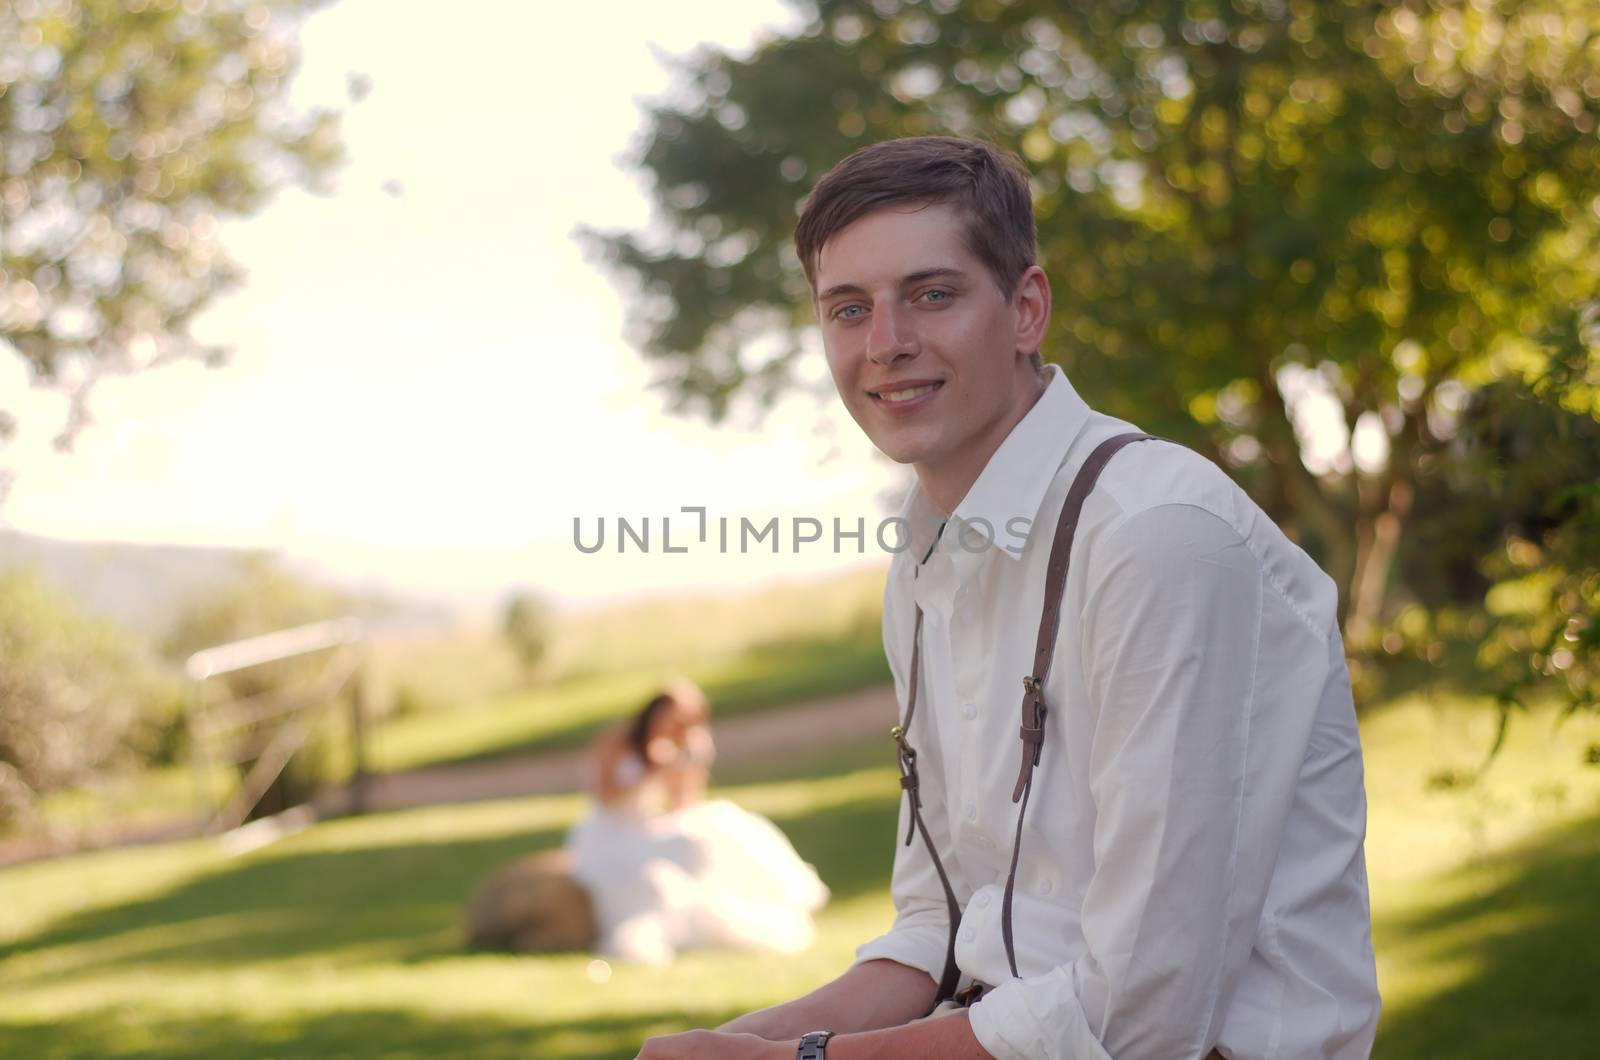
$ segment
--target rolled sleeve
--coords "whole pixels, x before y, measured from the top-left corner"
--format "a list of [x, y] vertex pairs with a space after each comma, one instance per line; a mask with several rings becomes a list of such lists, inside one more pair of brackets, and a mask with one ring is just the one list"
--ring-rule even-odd
[[1062, 967], [1042, 976], [1010, 981], [987, 993], [969, 1012], [970, 1025], [980, 1045], [998, 1060], [1038, 1060], [1050, 1057], [1070, 1057], [1076, 1060], [1112, 1060], [1090, 1027], [1077, 1000], [1070, 967]]

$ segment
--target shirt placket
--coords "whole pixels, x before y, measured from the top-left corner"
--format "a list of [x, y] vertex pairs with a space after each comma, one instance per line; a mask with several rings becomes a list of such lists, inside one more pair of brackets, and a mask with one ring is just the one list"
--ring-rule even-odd
[[962, 609], [971, 605], [978, 568], [987, 559], [984, 551], [957, 547], [960, 540], [948, 530], [925, 571], [927, 600], [938, 616], [931, 631], [929, 678], [936, 701], [949, 789], [947, 794], [952, 838], [956, 848], [951, 852], [963, 866], [968, 890], [990, 882], [999, 846], [990, 832], [992, 808], [986, 804], [984, 786], [989, 760], [995, 752], [994, 712], [981, 703], [987, 664], [985, 647], [963, 632]]
[[977, 598], [981, 566], [996, 557], [988, 548], [956, 549], [952, 555], [953, 590], [950, 622], [946, 627], [949, 670], [945, 687], [952, 707], [948, 718], [960, 747], [958, 771], [961, 789], [960, 824], [957, 834], [961, 839], [959, 855], [967, 871], [969, 885], [976, 888], [990, 882], [998, 868], [999, 845], [994, 834], [996, 804], [985, 786], [991, 779], [993, 758], [1006, 746], [995, 728], [997, 712], [983, 700], [990, 683], [988, 670], [993, 664], [989, 647], [976, 636], [977, 624], [967, 620], [966, 610], [983, 606]]
[[952, 837], [966, 819], [966, 812], [971, 800], [967, 772], [965, 740], [950, 736], [958, 733], [959, 718], [954, 710], [951, 620], [959, 587], [951, 558], [941, 543], [925, 563], [916, 570], [912, 587], [914, 600], [923, 613], [922, 647], [925, 687], [921, 709], [927, 710], [934, 729], [940, 734], [939, 750], [948, 789], [944, 794]]

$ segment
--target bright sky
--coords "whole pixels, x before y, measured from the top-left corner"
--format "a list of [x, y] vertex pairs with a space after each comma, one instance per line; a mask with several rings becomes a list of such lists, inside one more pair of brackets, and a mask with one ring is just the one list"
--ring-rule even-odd
[[[777, 0], [565, 4], [462, 0], [447, 7], [413, 0], [343, 0], [308, 20], [294, 103], [344, 105], [349, 162], [331, 199], [286, 192], [260, 216], [225, 228], [225, 243], [251, 279], [199, 322], [198, 335], [236, 346], [233, 363], [218, 372], [184, 364], [102, 384], [92, 405], [98, 421], [67, 456], [50, 450], [64, 407], [56, 396], [24, 389], [16, 357], [0, 358], [0, 405], [19, 412], [20, 436], [3, 455], [19, 475], [0, 519], [16, 530], [67, 538], [267, 546], [359, 578], [479, 599], [514, 585], [534, 585], [572, 602], [687, 587], [733, 586], [882, 559], [867, 536], [867, 556], [821, 544], [759, 556], [659, 552], [660, 519], [689, 504], [737, 519], [865, 517], [870, 529], [904, 473], [878, 457], [836, 404], [797, 395], [760, 423], [718, 427], [668, 414], [642, 358], [622, 341], [624, 307], [614, 285], [572, 240], [576, 225], [637, 229], [651, 216], [641, 184], [616, 161], [642, 126], [639, 100], [665, 92], [672, 79], [651, 48], [682, 56], [704, 41], [742, 50], [766, 27], [791, 25], [794, 14]], [[616, 555], [616, 516], [653, 521], [652, 554]], [[588, 556], [573, 547], [574, 516], [591, 542], [603, 515], [609, 524], [606, 549]], [[371, 95], [345, 106], [348, 73], [371, 76]], [[819, 353], [807, 368], [823, 379]]]

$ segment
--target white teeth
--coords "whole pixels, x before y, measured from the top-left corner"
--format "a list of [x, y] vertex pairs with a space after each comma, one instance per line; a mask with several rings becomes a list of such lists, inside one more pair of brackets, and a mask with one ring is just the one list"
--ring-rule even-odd
[[883, 400], [891, 402], [900, 402], [910, 400], [930, 392], [935, 389], [937, 384], [929, 384], [907, 389], [885, 392], [881, 392], [879, 396]]

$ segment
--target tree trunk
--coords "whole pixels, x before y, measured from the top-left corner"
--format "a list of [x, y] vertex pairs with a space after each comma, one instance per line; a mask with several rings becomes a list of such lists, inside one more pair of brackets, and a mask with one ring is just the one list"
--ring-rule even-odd
[[1365, 490], [1356, 532], [1356, 560], [1346, 624], [1347, 637], [1354, 644], [1366, 648], [1382, 616], [1391, 572], [1404, 528], [1412, 507], [1414, 488], [1407, 475], [1394, 473], [1401, 454], [1391, 454], [1390, 470], [1378, 481]]
[[1358, 549], [1350, 521], [1337, 495], [1328, 484], [1308, 470], [1301, 459], [1299, 443], [1283, 397], [1271, 372], [1264, 370], [1258, 381], [1263, 399], [1263, 419], [1258, 428], [1258, 434], [1292, 512], [1289, 516], [1302, 532], [1294, 536], [1303, 541], [1305, 528], [1313, 530], [1325, 549], [1322, 561], [1339, 592], [1338, 620], [1343, 627], [1348, 612], [1358, 561]]

